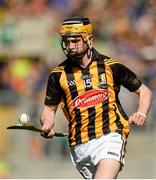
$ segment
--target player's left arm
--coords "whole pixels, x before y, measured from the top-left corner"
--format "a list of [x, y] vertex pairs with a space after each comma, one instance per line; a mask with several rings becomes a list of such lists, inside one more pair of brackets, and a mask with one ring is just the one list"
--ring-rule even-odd
[[144, 84], [141, 81], [134, 72], [133, 72], [128, 68], [122, 64], [121, 64], [117, 62], [116, 63], [112, 63], [110, 67], [111, 67], [113, 74], [114, 81], [116, 86], [118, 86], [122, 85], [126, 88], [131, 92], [134, 92], [139, 95], [137, 96], [139, 97], [138, 108], [136, 112], [132, 114], [129, 118], [129, 122], [130, 124], [134, 123], [138, 125], [143, 125], [146, 119], [147, 114], [150, 108], [152, 100], [152, 93], [150, 89]]
[[140, 126], [144, 124], [151, 105], [152, 99], [152, 91], [145, 85], [143, 84], [134, 92], [138, 94], [139, 99], [137, 112], [133, 113], [129, 118], [129, 123], [132, 124], [140, 125]]

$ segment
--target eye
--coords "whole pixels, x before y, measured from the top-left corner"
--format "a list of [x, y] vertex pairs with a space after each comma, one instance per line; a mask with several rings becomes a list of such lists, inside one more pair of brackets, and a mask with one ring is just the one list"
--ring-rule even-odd
[[75, 39], [70, 42], [74, 43], [77, 43], [81, 40], [77, 39]]

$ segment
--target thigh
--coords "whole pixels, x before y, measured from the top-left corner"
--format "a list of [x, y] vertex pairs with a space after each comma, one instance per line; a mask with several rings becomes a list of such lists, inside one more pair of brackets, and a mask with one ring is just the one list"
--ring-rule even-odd
[[119, 172], [121, 164], [120, 162], [114, 159], [104, 159], [100, 161], [97, 166], [96, 172], [94, 178], [97, 179], [116, 179], [117, 176]]
[[71, 148], [70, 151], [71, 158], [74, 165], [82, 176], [86, 179], [93, 179], [95, 173], [96, 167], [94, 163], [93, 164], [92, 159], [89, 152], [91, 151], [89, 146], [88, 143], [83, 144], [79, 145], [74, 148]]

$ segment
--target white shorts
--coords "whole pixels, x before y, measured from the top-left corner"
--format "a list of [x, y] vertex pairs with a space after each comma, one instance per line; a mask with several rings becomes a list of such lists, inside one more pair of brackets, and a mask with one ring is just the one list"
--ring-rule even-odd
[[112, 132], [108, 134], [95, 139], [93, 139], [84, 144], [76, 145], [75, 147], [71, 147], [70, 150], [71, 157], [74, 164], [83, 177], [87, 179], [91, 179], [94, 177], [96, 169], [96, 165], [98, 164], [100, 160], [108, 158], [114, 159], [122, 163], [120, 164], [123, 165], [124, 165], [125, 150], [126, 143], [126, 139], [119, 134], [114, 132]]

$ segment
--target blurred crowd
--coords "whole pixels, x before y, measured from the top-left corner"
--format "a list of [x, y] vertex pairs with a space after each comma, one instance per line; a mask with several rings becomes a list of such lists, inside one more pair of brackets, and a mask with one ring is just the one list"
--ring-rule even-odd
[[[64, 55], [61, 50], [59, 42], [58, 33], [61, 22], [67, 17], [74, 15], [83, 15], [89, 17], [93, 25], [94, 31], [94, 47], [102, 53], [115, 58], [125, 64], [130, 68], [152, 89], [154, 96], [151, 113], [150, 128], [153, 128], [156, 124], [155, 120], [156, 114], [156, 27], [156, 0], [71, 0], [0, 0], [0, 109], [9, 108], [6, 112], [15, 115], [11, 117], [17, 118], [17, 114], [23, 111], [28, 112], [35, 123], [39, 123], [39, 114], [43, 104], [47, 78], [50, 71], [53, 67], [64, 59]], [[44, 155], [49, 155], [51, 146], [49, 142], [41, 145], [39, 138], [30, 137], [30, 149], [33, 155], [38, 152], [34, 149], [34, 144], [38, 149], [43, 148]], [[64, 140], [58, 142], [61, 144], [61, 152], [62, 156], [66, 156], [66, 145]], [[4, 148], [0, 148], [0, 155], [4, 153]], [[9, 119], [5, 118], [8, 125], [10, 123]], [[128, 102], [132, 101], [129, 98]], [[126, 103], [128, 107], [130, 105]]]

